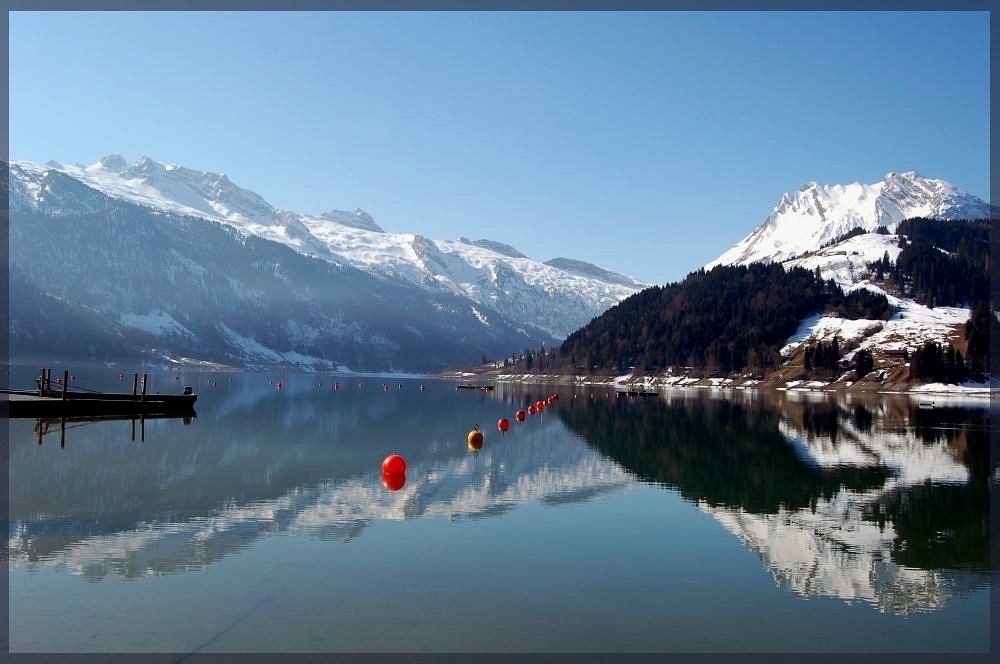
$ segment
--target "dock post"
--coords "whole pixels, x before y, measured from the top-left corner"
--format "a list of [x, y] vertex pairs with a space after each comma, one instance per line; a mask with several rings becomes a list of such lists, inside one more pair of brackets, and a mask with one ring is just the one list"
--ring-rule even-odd
[[65, 417], [61, 418], [60, 439], [60, 447], [65, 449], [65, 439], [66, 419]]
[[40, 397], [44, 396], [44, 376], [45, 372], [44, 368], [40, 368], [39, 375], [37, 380], [38, 390], [38, 396]]
[[136, 396], [138, 392], [138, 374], [134, 372], [133, 381], [133, 396]]
[[68, 383], [68, 375], [69, 377], [68, 370], [64, 370], [62, 389], [62, 393], [61, 397], [64, 402], [66, 400]]
[[144, 373], [142, 380], [142, 387], [141, 402], [145, 402], [146, 398], [147, 384], [147, 378], [148, 374]]

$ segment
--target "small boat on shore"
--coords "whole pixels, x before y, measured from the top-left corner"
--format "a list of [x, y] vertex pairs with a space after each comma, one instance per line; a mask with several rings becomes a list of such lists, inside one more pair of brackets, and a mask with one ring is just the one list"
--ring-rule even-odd
[[493, 384], [488, 385], [461, 384], [456, 386], [456, 390], [464, 389], [473, 390], [491, 391], [495, 388]]

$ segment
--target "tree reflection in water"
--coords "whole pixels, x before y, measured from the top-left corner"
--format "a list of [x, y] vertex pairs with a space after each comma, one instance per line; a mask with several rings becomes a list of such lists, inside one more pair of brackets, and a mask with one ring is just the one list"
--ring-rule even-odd
[[760, 556], [778, 584], [804, 596], [823, 595], [871, 602], [884, 612], [907, 613], [940, 607], [952, 596], [987, 584], [989, 567], [988, 472], [988, 411], [984, 408], [922, 409], [904, 399], [848, 403], [847, 398], [797, 401], [785, 395], [746, 394], [740, 401], [697, 392], [653, 400], [618, 399], [594, 403], [571, 403], [558, 410], [561, 418], [593, 446], [644, 481], [669, 486], [710, 514]]

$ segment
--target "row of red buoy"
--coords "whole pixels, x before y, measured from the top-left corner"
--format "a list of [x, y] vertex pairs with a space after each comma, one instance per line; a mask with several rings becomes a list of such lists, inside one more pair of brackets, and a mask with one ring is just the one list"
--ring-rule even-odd
[[[533, 415], [537, 413], [541, 413], [545, 410], [546, 406], [550, 406], [558, 400], [558, 394], [549, 395], [545, 400], [539, 400], [535, 403], [528, 406], [527, 411], [523, 410], [518, 410], [515, 414], [515, 419], [519, 422], [525, 422], [527, 415]], [[501, 418], [497, 424], [498, 430], [505, 434], [510, 428], [510, 421], [506, 418]]]
[[[392, 453], [383, 460], [381, 468], [383, 486], [390, 491], [398, 491], [405, 485], [406, 479], [405, 473], [407, 466], [405, 459], [397, 453]], [[467, 445], [472, 454], [477, 454], [482, 448], [486, 438], [477, 424], [467, 433]], [[546, 406], [554, 404], [558, 399], [558, 395], [551, 395], [544, 400], [540, 400], [528, 407], [528, 412], [532, 414], [543, 412]], [[510, 421], [506, 418], [500, 418], [497, 423], [498, 430], [504, 435], [510, 428]], [[526, 418], [525, 410], [518, 410], [515, 415], [515, 419], [522, 423]]]

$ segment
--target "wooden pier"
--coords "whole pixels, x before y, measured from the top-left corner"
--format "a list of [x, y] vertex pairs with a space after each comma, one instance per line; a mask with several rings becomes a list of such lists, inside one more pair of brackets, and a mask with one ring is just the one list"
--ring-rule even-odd
[[69, 372], [64, 370], [62, 380], [57, 382], [57, 389], [52, 388], [51, 369], [40, 369], [36, 390], [2, 389], [2, 414], [9, 418], [57, 418], [85, 416], [173, 415], [191, 414], [197, 397], [190, 387], [185, 387], [183, 394], [175, 395], [147, 394], [148, 374], [143, 374], [140, 387], [139, 374], [134, 374], [132, 393], [111, 393], [68, 388]]

